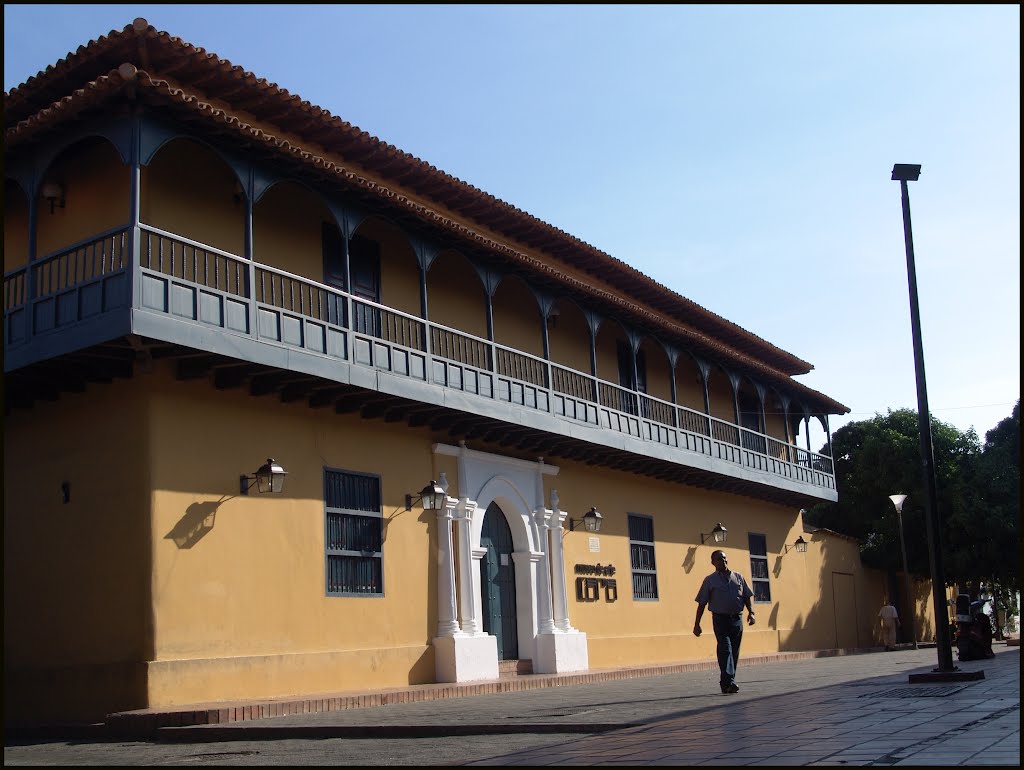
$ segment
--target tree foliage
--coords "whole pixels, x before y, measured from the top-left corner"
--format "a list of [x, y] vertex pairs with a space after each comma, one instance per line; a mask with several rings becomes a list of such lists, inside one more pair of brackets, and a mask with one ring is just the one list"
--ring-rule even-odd
[[1009, 591], [1018, 591], [1019, 583], [1020, 441], [1019, 400], [1010, 415], [987, 433], [982, 453], [976, 465], [968, 516], [950, 522], [951, 530], [960, 533], [966, 542], [973, 532], [975, 537], [970, 539], [971, 547], [959, 549], [954, 558], [959, 560], [952, 565], [960, 573], [970, 575], [969, 579], [975, 587], [982, 581]]
[[[932, 417], [931, 425], [943, 570], [947, 582], [976, 586], [983, 584], [1013, 591], [1019, 587], [1019, 461], [1020, 431], [1018, 402], [1011, 415], [987, 433], [984, 447], [973, 429], [963, 432]], [[930, 576], [925, 487], [917, 411], [902, 408], [868, 420], [846, 424], [832, 436], [832, 444], [821, 451], [834, 459], [839, 502], [818, 504], [806, 513], [805, 522], [854, 536], [862, 541], [862, 558], [866, 564], [886, 570], [902, 570], [898, 516], [889, 495], [901, 493], [908, 495], [901, 514], [909, 572], [924, 577]]]

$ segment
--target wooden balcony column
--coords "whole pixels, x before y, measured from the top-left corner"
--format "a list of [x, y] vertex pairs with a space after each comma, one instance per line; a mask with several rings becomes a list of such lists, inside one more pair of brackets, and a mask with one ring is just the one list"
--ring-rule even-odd
[[[676, 378], [676, 368], [680, 355], [680, 351], [673, 346], [665, 345], [664, 348], [668, 358], [669, 366], [669, 375], [670, 397], [672, 403], [674, 407], [678, 407], [678, 398]], [[674, 408], [672, 413], [673, 415], [673, 427], [681, 427], [681, 422], [678, 408]]]
[[710, 363], [703, 359], [693, 356], [693, 358], [700, 374], [701, 379], [703, 400], [704, 412], [708, 419], [708, 424], [707, 435], [711, 436], [712, 432], [710, 404], [709, 385], [710, 370], [711, 368]]
[[[419, 269], [420, 284], [419, 288], [420, 296], [420, 315], [425, 324], [429, 324], [429, 310], [427, 284], [427, 275], [430, 268], [440, 253], [440, 248], [415, 236], [407, 236], [413, 250]], [[423, 337], [424, 351], [429, 359], [431, 352], [431, 336], [426, 325]]]
[[790, 409], [791, 399], [786, 395], [781, 393], [777, 393], [781, 405], [783, 410], [783, 419], [784, 437], [787, 448], [787, 460], [791, 462], [794, 460], [792, 447], [794, 443], [794, 438], [791, 434], [790, 429]]
[[[811, 413], [807, 406], [802, 406], [805, 435], [806, 448], [809, 454], [812, 451], [809, 432], [809, 428]], [[808, 462], [810, 462], [810, 458], [808, 458]]]
[[244, 204], [243, 218], [244, 222], [244, 257], [247, 261], [245, 294], [248, 299], [249, 326], [250, 330], [256, 330], [258, 322], [256, 304], [256, 269], [254, 259], [254, 221], [253, 217], [254, 201], [254, 184], [253, 171], [250, 165], [244, 174], [242, 185], [242, 200]]
[[502, 279], [503, 275], [485, 266], [479, 264], [475, 261], [471, 261], [479, 276], [484, 287], [485, 299], [486, 335], [489, 344], [488, 351], [488, 369], [492, 372], [497, 372], [497, 356], [495, 345], [493, 298]]
[[734, 422], [738, 430], [742, 429], [738, 395], [741, 379], [740, 375], [725, 369], [726, 374], [731, 386], [733, 399], [734, 411]]
[[420, 280], [419, 290], [420, 296], [420, 316], [425, 321], [429, 321], [427, 283], [427, 274], [430, 268], [440, 253], [440, 248], [416, 236], [411, 235], [406, 237], [413, 250], [419, 268]]
[[631, 369], [631, 388], [634, 392], [634, 399], [636, 403], [636, 415], [642, 417], [643, 411], [642, 397], [640, 391], [640, 383], [637, 362], [637, 353], [639, 348], [642, 343], [642, 336], [634, 329], [630, 328], [626, 328], [626, 334], [629, 345]]
[[590, 363], [593, 388], [593, 400], [595, 404], [600, 404], [600, 394], [599, 383], [597, 375], [597, 362], [596, 341], [599, 329], [603, 320], [599, 315], [592, 311], [588, 310], [584, 310], [584, 315], [590, 334]]
[[31, 336], [31, 302], [35, 294], [35, 283], [33, 265], [37, 255], [37, 236], [40, 181], [33, 176], [27, 179], [18, 179], [28, 198], [28, 221], [27, 264], [25, 276], [25, 303], [29, 327], [29, 333]]
[[129, 238], [130, 249], [129, 262], [132, 273], [133, 294], [138, 297], [141, 293], [141, 231], [139, 226], [141, 222], [141, 174], [143, 139], [145, 126], [137, 106], [133, 112], [131, 124], [132, 131], [129, 155]]
[[762, 384], [755, 382], [754, 387], [758, 398], [760, 409], [760, 431], [767, 436], [768, 432], [765, 408], [766, 396], [766, 389]]
[[[358, 227], [370, 216], [366, 213], [347, 205], [343, 205], [329, 196], [325, 203], [341, 236], [344, 291], [345, 325], [351, 324], [353, 317], [353, 309], [351, 289], [351, 266], [350, 243]], [[425, 343], [429, 351], [429, 338]]]
[[546, 363], [545, 375], [546, 379], [545, 387], [553, 388], [553, 374], [551, 366], [551, 359], [549, 325], [551, 321], [555, 303], [555, 298], [539, 291], [535, 291], [538, 302], [541, 325], [543, 357]]

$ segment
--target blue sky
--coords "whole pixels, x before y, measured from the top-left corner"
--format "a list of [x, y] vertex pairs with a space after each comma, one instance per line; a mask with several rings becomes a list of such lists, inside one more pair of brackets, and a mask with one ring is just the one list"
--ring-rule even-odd
[[[154, 25], [277, 84], [383, 140], [619, 258], [668, 287], [816, 366], [797, 380], [850, 406], [852, 414], [831, 420], [832, 427], [917, 403], [899, 183], [889, 180], [893, 163], [922, 163], [922, 178], [909, 186], [929, 404], [938, 419], [983, 434], [1009, 414], [1020, 393], [1020, 9], [1018, 5], [917, 6], [161, 5], [4, 5], [4, 90], [10, 89], [94, 38], [144, 17]], [[811, 445], [818, 450], [824, 435], [814, 428]]]

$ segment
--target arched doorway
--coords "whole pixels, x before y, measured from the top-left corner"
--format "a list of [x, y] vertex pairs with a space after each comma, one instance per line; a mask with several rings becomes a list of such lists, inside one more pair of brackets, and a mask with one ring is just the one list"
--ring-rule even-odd
[[503, 511], [497, 504], [492, 502], [486, 510], [482, 524], [481, 545], [486, 551], [480, 562], [483, 630], [497, 638], [499, 660], [518, 660], [518, 643], [515, 572], [512, 554], [514, 549], [511, 532]]

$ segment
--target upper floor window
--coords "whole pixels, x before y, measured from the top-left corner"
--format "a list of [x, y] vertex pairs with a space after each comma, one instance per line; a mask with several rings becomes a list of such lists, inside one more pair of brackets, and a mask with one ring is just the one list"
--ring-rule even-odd
[[381, 488], [379, 476], [330, 469], [325, 469], [325, 509], [326, 591], [328, 595], [383, 595], [382, 572], [382, 521]]
[[749, 533], [748, 537], [751, 566], [751, 587], [754, 595], [753, 599], [757, 602], [767, 602], [771, 601], [766, 540], [766, 535]]
[[630, 555], [632, 572], [633, 598], [639, 600], [658, 600], [658, 594], [653, 527], [653, 519], [646, 515], [628, 514], [628, 528], [630, 543]]

